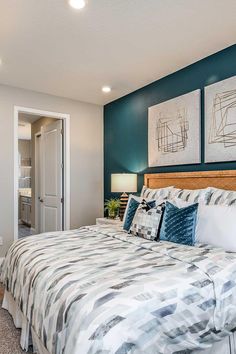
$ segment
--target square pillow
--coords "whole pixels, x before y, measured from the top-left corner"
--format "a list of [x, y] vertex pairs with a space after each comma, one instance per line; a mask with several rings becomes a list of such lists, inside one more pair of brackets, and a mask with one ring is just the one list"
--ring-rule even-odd
[[[136, 212], [130, 229], [130, 233], [135, 236], [141, 237], [148, 240], [155, 240], [157, 237], [160, 226], [161, 225], [162, 217], [164, 209], [164, 203], [153, 208], [149, 208], [148, 206], [148, 202], [142, 203], [138, 208]], [[145, 204], [146, 203], [148, 207], [145, 207]]]
[[219, 205], [232, 206], [236, 206], [236, 191], [234, 191], [219, 189], [212, 187], [207, 188], [207, 189], [210, 193], [210, 197], [208, 203], [206, 204], [211, 205]]
[[131, 201], [131, 199], [133, 199], [139, 203], [139, 205], [142, 201], [142, 198], [140, 196], [132, 195], [134, 194], [129, 194], [129, 196], [125, 211], [123, 218], [123, 226], [124, 226], [127, 215], [127, 211], [129, 210], [129, 205]]
[[154, 199], [156, 200], [162, 198], [160, 199], [165, 199], [169, 198], [170, 193], [171, 191], [174, 187], [172, 186], [164, 188], [154, 189], [149, 188], [145, 186], [143, 186], [141, 193], [141, 197], [147, 199]]
[[166, 202], [166, 205], [160, 232], [160, 240], [183, 244], [192, 246], [195, 242], [195, 232], [197, 216], [198, 207], [198, 203], [183, 208], [179, 208], [169, 202]]
[[[131, 195], [130, 196], [127, 205], [126, 210], [124, 215], [124, 219], [123, 228], [125, 231], [129, 231], [130, 228], [136, 211], [141, 203], [145, 201], [143, 200], [145, 199]], [[156, 205], [156, 201], [148, 201], [147, 203], [148, 207], [153, 207]]]
[[227, 251], [236, 252], [236, 206], [212, 205], [199, 205], [198, 212], [196, 231], [196, 242], [201, 243], [208, 244], [213, 246], [222, 248]]

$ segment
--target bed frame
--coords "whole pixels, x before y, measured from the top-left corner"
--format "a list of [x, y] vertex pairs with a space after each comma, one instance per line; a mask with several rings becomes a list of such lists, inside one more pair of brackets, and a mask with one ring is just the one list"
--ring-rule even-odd
[[164, 173], [144, 174], [144, 182], [145, 186], [153, 189], [162, 188], [170, 186], [174, 186], [181, 189], [203, 189], [209, 187], [209, 186], [221, 189], [230, 190], [236, 191], [236, 170], [224, 170], [220, 171], [207, 171], [185, 172], [168, 173]]

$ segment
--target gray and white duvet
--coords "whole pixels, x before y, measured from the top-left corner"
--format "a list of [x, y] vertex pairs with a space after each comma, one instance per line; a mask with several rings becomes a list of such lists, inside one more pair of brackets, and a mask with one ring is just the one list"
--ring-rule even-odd
[[214, 342], [225, 336], [236, 327], [236, 255], [205, 246], [192, 247], [163, 242], [153, 242], [125, 234], [122, 230], [101, 226], [93, 226], [72, 231], [39, 235], [21, 239], [12, 245], [6, 257], [2, 271], [2, 278], [7, 289], [13, 296], [16, 302], [47, 350], [53, 354], [105, 354], [146, 353], [150, 354], [165, 353], [187, 353], [192, 349], [208, 348]]

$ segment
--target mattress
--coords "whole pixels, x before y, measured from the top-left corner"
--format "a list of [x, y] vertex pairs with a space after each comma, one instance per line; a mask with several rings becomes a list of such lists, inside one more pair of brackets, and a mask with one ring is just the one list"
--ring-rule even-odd
[[152, 242], [136, 237], [129, 236], [120, 229], [107, 226], [94, 226], [61, 233], [51, 233], [33, 236], [17, 241], [9, 250], [2, 269], [2, 279], [8, 294], [12, 297], [14, 304], [27, 322], [26, 338], [32, 332], [47, 352], [55, 354], [100, 353], [156, 353], [188, 353], [196, 349], [208, 353], [223, 345], [225, 350], [234, 350], [234, 338], [230, 333], [236, 326], [236, 255], [225, 251], [207, 246], [193, 247], [164, 242]]

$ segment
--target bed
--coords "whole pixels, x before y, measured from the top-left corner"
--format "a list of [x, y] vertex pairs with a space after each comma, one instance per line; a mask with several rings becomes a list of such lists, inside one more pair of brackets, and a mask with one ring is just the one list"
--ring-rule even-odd
[[[236, 254], [209, 246], [192, 247], [166, 242], [148, 241], [138, 237], [131, 237], [119, 227], [101, 226], [88, 226], [77, 230], [32, 236], [18, 241], [11, 246], [5, 260], [1, 274], [6, 290], [3, 305], [12, 315], [16, 326], [22, 328], [21, 345], [26, 351], [31, 343], [40, 354], [135, 353], [176, 354], [198, 353], [205, 354], [211, 353], [218, 354], [236, 353], [234, 329], [236, 328]], [[150, 174], [145, 176], [146, 186], [157, 188], [174, 184], [182, 188], [203, 188], [208, 185], [236, 190], [236, 171], [223, 171], [219, 172], [172, 174]]]

